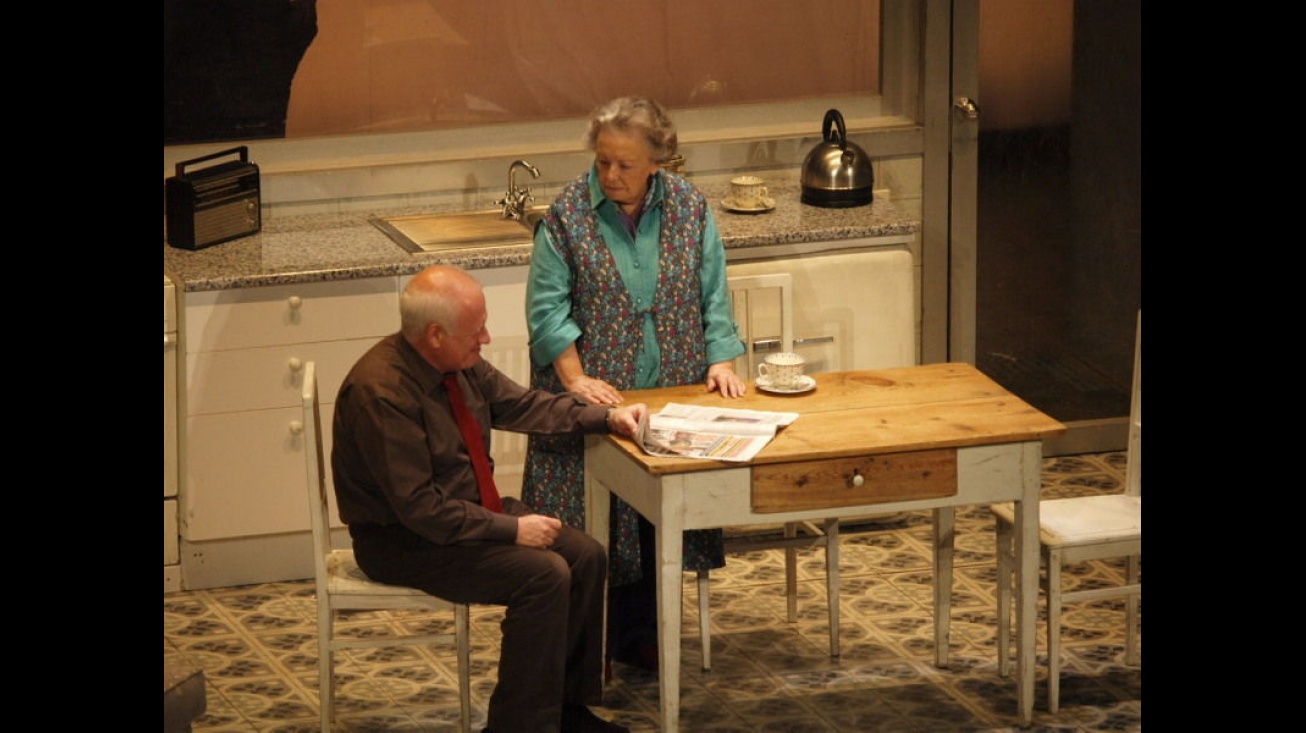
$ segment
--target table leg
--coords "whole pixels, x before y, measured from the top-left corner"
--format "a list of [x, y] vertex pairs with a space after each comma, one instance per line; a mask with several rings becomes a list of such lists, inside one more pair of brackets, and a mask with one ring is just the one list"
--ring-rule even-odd
[[828, 541], [826, 546], [828, 611], [830, 627], [830, 648], [832, 657], [837, 658], [841, 655], [840, 640], [840, 602], [841, 598], [840, 587], [839, 562], [840, 555], [839, 532], [840, 523], [836, 517], [826, 521], [824, 526]]
[[945, 667], [949, 665], [950, 647], [950, 627], [955, 527], [955, 509], [951, 507], [941, 507], [934, 510], [934, 598], [936, 666]]
[[[609, 549], [610, 537], [610, 512], [611, 498], [609, 490], [593, 478], [593, 471], [585, 470], [585, 491], [586, 531], [604, 547], [605, 551]], [[607, 623], [608, 605], [605, 600], [603, 606], [602, 635], [603, 659], [606, 660]], [[607, 599], [606, 579], [603, 598]]]
[[663, 733], [677, 733], [679, 729], [679, 706], [680, 696], [682, 580], [683, 564], [683, 526], [681, 516], [683, 486], [672, 487], [680, 482], [675, 478], [663, 478], [661, 517], [656, 519], [650, 518], [655, 527], [656, 553], [659, 559], [657, 582], [660, 703]]

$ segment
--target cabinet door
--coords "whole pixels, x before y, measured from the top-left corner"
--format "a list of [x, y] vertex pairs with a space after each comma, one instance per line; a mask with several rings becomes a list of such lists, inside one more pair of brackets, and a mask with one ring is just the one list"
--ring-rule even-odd
[[163, 547], [163, 565], [176, 565], [180, 562], [178, 519], [178, 511], [177, 500], [169, 499], [163, 501], [163, 524], [164, 528]]
[[[187, 420], [189, 438], [186, 465], [187, 489], [182, 498], [182, 518], [185, 538], [193, 542], [310, 530], [300, 408], [293, 408], [195, 416]], [[322, 404], [322, 425], [330, 426], [334, 413], [332, 404]], [[324, 455], [331, 455], [330, 430], [323, 430]], [[331, 517], [338, 517], [331, 490]]]
[[178, 448], [179, 444], [178, 385], [178, 357], [177, 334], [173, 332], [165, 332], [164, 339], [163, 400], [163, 450], [164, 454], [163, 465], [163, 494], [165, 498], [175, 497], [178, 493], [179, 483], [178, 467], [179, 463]]

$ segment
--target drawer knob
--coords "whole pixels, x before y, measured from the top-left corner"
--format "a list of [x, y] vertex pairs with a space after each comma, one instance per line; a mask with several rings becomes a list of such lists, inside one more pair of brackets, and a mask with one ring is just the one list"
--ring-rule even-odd
[[302, 304], [302, 298], [299, 296], [290, 296], [287, 301], [290, 308], [294, 310], [298, 310]]
[[865, 477], [855, 468], [853, 475], [851, 479], [851, 482], [854, 487], [862, 487], [865, 481]]
[[290, 422], [290, 432], [294, 435], [301, 435], [304, 430], [304, 425], [302, 421], [298, 420], [295, 420]]
[[290, 370], [296, 372], [301, 371], [303, 367], [303, 363], [301, 359], [297, 357], [293, 357], [289, 359], [288, 364]]

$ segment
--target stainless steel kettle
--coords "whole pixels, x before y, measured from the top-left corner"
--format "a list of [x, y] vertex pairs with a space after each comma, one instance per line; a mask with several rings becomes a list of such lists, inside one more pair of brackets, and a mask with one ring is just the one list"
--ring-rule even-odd
[[873, 197], [874, 175], [869, 156], [857, 144], [848, 142], [845, 123], [842, 114], [836, 109], [829, 109], [823, 121], [823, 141], [807, 154], [801, 169], [802, 203], [829, 208], [843, 208], [871, 204]]

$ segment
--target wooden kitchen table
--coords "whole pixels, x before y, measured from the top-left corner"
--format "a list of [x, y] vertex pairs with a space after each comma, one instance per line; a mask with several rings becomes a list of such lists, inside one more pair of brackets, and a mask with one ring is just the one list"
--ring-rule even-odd
[[1032, 722], [1035, 680], [1035, 626], [1038, 585], [1038, 517], [1043, 439], [1064, 433], [1066, 427], [1018, 398], [966, 363], [944, 363], [891, 369], [815, 374], [816, 389], [800, 395], [775, 395], [758, 391], [754, 383], [742, 399], [726, 400], [699, 385], [625, 392], [626, 403], [645, 402], [654, 414], [669, 402], [800, 413], [750, 463], [648, 456], [629, 439], [616, 435], [588, 436], [585, 461], [587, 530], [606, 546], [609, 539], [610, 493], [624, 499], [653, 524], [656, 534], [661, 730], [679, 731], [680, 659], [682, 592], [682, 535], [683, 530], [818, 520], [927, 509], [934, 510], [935, 631], [936, 665], [947, 666], [955, 507], [1011, 501], [1016, 504], [1018, 704], [1022, 724]]

